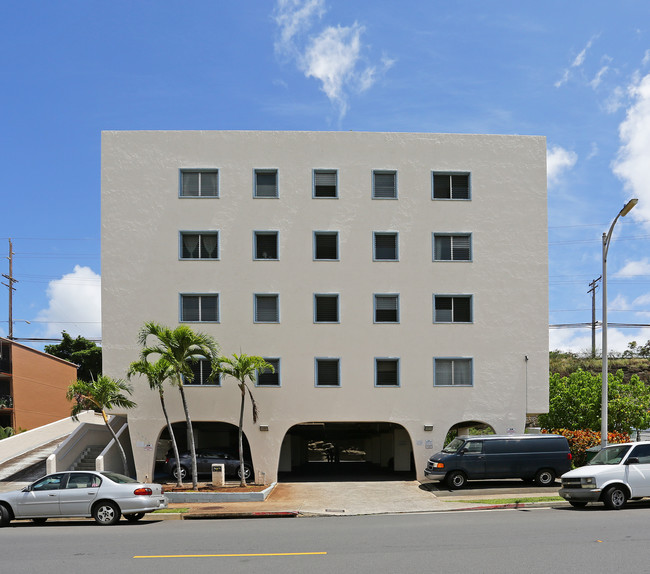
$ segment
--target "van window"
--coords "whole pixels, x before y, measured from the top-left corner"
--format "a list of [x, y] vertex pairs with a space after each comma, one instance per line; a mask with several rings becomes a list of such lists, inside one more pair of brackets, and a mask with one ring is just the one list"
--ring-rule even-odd
[[638, 457], [640, 464], [650, 464], [650, 445], [637, 445], [629, 456], [634, 457]]
[[456, 438], [450, 442], [447, 446], [443, 448], [442, 452], [447, 453], [455, 453], [460, 450], [465, 443], [463, 439]]
[[483, 441], [468, 441], [465, 445], [464, 449], [467, 453], [474, 454], [479, 454], [483, 452]]
[[630, 448], [630, 445], [617, 445], [615, 446], [611, 446], [601, 450], [586, 464], [588, 465], [614, 465], [619, 464]]

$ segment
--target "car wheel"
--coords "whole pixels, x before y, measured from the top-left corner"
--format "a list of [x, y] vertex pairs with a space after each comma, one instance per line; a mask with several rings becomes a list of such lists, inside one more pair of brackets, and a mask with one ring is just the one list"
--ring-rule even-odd
[[537, 472], [534, 479], [535, 483], [539, 486], [549, 486], [553, 484], [555, 480], [555, 474], [552, 470], [548, 469], [542, 469]]
[[[183, 480], [188, 476], [188, 471], [184, 466], [180, 466], [180, 479]], [[176, 466], [174, 466], [172, 471], [172, 475], [177, 481], [179, 478], [179, 468]]]
[[31, 519], [33, 523], [41, 525], [46, 523], [47, 519], [47, 517], [39, 517], [37, 518], [33, 518]]
[[467, 481], [467, 477], [463, 472], [459, 471], [453, 471], [447, 475], [446, 480], [447, 484], [450, 488], [454, 488], [458, 489], [462, 488], [466, 485]]
[[614, 485], [609, 488], [604, 492], [603, 497], [603, 501], [605, 505], [608, 509], [618, 510], [622, 509], [625, 505], [627, 501], [627, 494], [623, 488], [619, 486]]
[[145, 513], [136, 513], [134, 514], [130, 514], [124, 515], [125, 519], [129, 522], [136, 522], [142, 519], [145, 515]]
[[587, 506], [587, 502], [581, 501], [569, 501], [569, 503], [572, 507], [577, 508], [584, 508]]
[[0, 527], [8, 526], [11, 520], [9, 511], [8, 510], [4, 505], [0, 504]]
[[108, 501], [103, 501], [93, 506], [92, 515], [98, 525], [112, 525], [118, 523], [120, 516], [120, 511], [118, 506], [114, 502]]
[[[252, 470], [250, 466], [246, 465], [244, 465], [244, 476], [245, 480], [249, 480], [251, 478], [252, 474]], [[241, 466], [238, 466], [237, 471], [237, 475], [241, 480]]]

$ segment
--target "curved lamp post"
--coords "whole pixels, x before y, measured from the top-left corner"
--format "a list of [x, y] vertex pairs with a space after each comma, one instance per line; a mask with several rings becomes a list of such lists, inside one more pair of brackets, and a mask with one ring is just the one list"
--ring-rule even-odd
[[602, 245], [603, 249], [602, 256], [602, 386], [601, 409], [601, 448], [607, 447], [608, 433], [608, 369], [607, 346], [607, 277], [606, 273], [607, 255], [610, 242], [614, 227], [619, 217], [627, 215], [635, 206], [639, 200], [635, 198], [627, 202], [615, 218], [610, 227], [608, 233], [603, 233], [602, 240]]

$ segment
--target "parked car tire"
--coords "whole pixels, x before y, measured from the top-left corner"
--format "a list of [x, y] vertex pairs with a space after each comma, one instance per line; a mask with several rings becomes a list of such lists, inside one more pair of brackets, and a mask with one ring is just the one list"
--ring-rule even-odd
[[121, 513], [119, 508], [113, 501], [101, 501], [92, 508], [92, 515], [98, 525], [106, 525], [106, 526], [115, 524], [119, 521]]
[[145, 513], [136, 513], [134, 514], [128, 514], [124, 515], [125, 519], [129, 522], [136, 522], [142, 519], [145, 515]]
[[33, 523], [40, 525], [45, 524], [47, 520], [47, 517], [37, 517], [39, 518], [35, 518], [31, 519]]
[[[183, 480], [187, 478], [188, 474], [189, 474], [188, 469], [183, 466], [180, 466], [180, 479]], [[174, 479], [178, 480], [179, 476], [179, 470], [178, 466], [174, 465], [172, 472], [172, 475]]]
[[8, 526], [11, 520], [10, 514], [6, 507], [4, 505], [0, 504], [0, 527]]
[[618, 485], [613, 485], [606, 490], [603, 494], [603, 498], [602, 499], [606, 507], [613, 510], [619, 510], [623, 508], [627, 501], [627, 494], [624, 488]]
[[451, 488], [459, 489], [465, 487], [467, 483], [467, 478], [465, 474], [461, 471], [452, 471], [447, 475], [446, 480], [447, 485]]
[[[245, 480], [249, 480], [252, 476], [253, 472], [251, 467], [249, 465], [245, 464], [244, 465], [244, 476]], [[241, 479], [241, 466], [237, 466], [237, 477]]]
[[551, 486], [555, 481], [556, 476], [554, 471], [550, 469], [542, 469], [536, 472], [534, 482], [539, 486]]
[[587, 502], [583, 501], [569, 501], [569, 503], [572, 507], [577, 508], [584, 508], [587, 506]]

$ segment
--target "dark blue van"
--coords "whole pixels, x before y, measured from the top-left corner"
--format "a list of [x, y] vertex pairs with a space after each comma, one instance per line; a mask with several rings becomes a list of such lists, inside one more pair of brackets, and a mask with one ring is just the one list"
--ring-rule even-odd
[[548, 486], [553, 484], [556, 478], [571, 469], [571, 455], [567, 439], [561, 435], [539, 434], [529, 435], [486, 435], [462, 436], [453, 440], [440, 452], [430, 457], [424, 474], [428, 478], [445, 481], [450, 488], [463, 488], [468, 480], [518, 478], [532, 481], [541, 486]]

